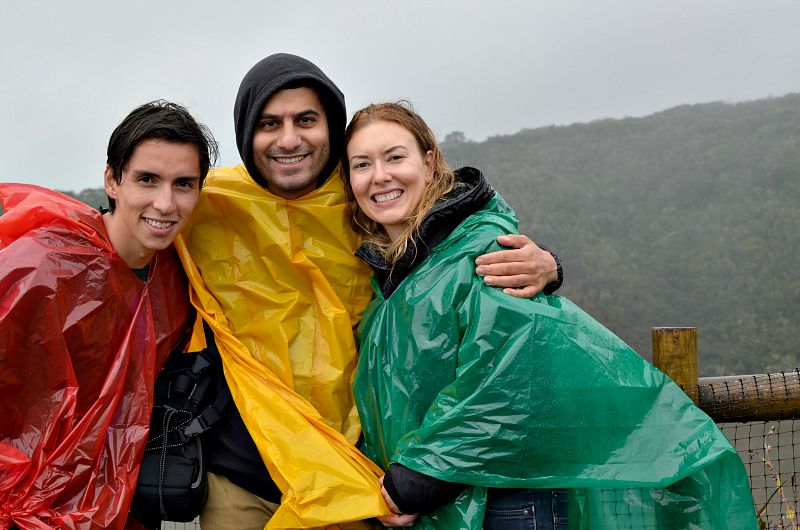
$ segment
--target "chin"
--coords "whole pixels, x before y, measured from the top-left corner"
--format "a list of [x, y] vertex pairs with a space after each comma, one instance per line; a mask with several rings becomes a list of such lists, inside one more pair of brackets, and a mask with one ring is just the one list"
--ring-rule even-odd
[[162, 240], [151, 242], [144, 247], [149, 251], [154, 252], [160, 251], [166, 249], [171, 245], [175, 238], [171, 238], [168, 240]]

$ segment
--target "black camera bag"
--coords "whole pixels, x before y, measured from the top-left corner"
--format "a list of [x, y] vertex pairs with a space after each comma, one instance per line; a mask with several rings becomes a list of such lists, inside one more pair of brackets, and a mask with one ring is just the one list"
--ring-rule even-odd
[[190, 522], [198, 516], [206, 501], [208, 490], [205, 456], [203, 452], [202, 434], [209, 430], [220, 418], [223, 410], [231, 398], [227, 384], [218, 384], [223, 376], [220, 356], [211, 329], [203, 322], [207, 347], [198, 352], [172, 354], [156, 379], [153, 411], [148, 439], [130, 512], [147, 526], [157, 526], [160, 521]]

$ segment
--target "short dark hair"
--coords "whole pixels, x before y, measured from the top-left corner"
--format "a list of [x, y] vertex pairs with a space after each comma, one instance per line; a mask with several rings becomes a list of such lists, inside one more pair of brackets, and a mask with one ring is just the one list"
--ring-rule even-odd
[[[136, 107], [115, 129], [110, 138], [107, 151], [107, 164], [112, 170], [114, 179], [117, 183], [121, 182], [123, 168], [129, 160], [138, 144], [147, 139], [159, 139], [179, 143], [193, 144], [198, 150], [200, 165], [200, 181], [201, 187], [210, 167], [215, 164], [218, 156], [218, 146], [209, 129], [194, 119], [184, 106], [163, 100], [155, 100]], [[115, 200], [109, 196], [109, 209], [113, 212], [115, 208]]]

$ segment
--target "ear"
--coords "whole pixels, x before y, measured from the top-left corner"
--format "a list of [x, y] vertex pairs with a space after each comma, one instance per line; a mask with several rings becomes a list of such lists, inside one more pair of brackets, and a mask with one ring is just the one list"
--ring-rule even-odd
[[434, 166], [434, 155], [432, 150], [428, 150], [425, 155], [425, 180], [426, 184], [430, 184], [432, 180], [433, 176]]
[[107, 195], [112, 198], [116, 200], [118, 195], [118, 189], [119, 185], [116, 181], [114, 177], [114, 172], [112, 168], [107, 164], [104, 173], [104, 189]]

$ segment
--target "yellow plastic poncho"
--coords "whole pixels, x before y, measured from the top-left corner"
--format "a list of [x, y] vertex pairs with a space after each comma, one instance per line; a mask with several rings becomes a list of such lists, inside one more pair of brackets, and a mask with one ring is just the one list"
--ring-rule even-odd
[[200, 203], [176, 246], [189, 278], [192, 302], [214, 331], [233, 398], [271, 476], [283, 493], [281, 505], [266, 528], [312, 528], [388, 514], [376, 482], [382, 471], [353, 447], [361, 432], [352, 392], [352, 380], [357, 356], [353, 331], [372, 296], [369, 269], [354, 254], [359, 241], [348, 224], [339, 167], [322, 187], [298, 199], [286, 200], [269, 193], [251, 179], [243, 165], [214, 170], [206, 182]]

